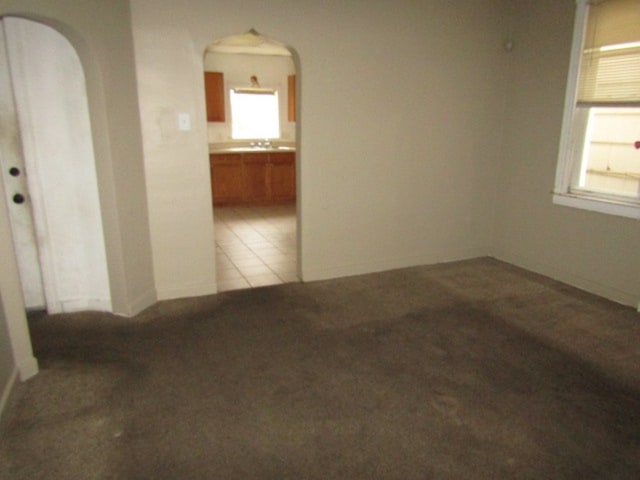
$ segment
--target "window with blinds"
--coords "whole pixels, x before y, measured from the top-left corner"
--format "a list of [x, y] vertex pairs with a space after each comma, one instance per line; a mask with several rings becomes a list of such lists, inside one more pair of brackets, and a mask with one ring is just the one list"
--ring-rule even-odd
[[554, 197], [556, 203], [640, 218], [640, 0], [577, 0], [577, 8], [571, 66], [568, 82], [562, 137]]
[[589, 8], [578, 86], [577, 102], [581, 106], [612, 106], [621, 105], [640, 106], [640, 0], [607, 0], [592, 4]]

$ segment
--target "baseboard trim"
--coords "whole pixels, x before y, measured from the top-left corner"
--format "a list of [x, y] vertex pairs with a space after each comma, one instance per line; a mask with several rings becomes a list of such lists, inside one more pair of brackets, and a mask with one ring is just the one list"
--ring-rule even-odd
[[31, 356], [18, 362], [17, 369], [20, 381], [25, 381], [36, 375], [39, 371], [39, 368], [37, 360], [35, 357]]
[[208, 295], [217, 293], [217, 283], [208, 283], [206, 284], [196, 284], [178, 287], [166, 288], [158, 290], [158, 300], [168, 300], [180, 298], [184, 298]]
[[498, 254], [494, 252], [493, 257], [497, 259], [525, 269], [554, 279], [590, 293], [613, 301], [620, 304], [637, 308], [640, 312], [640, 304], [637, 295], [632, 292], [624, 291], [614, 287], [597, 282], [582, 276], [573, 274], [564, 270], [543, 262], [539, 262], [526, 257], [508, 252], [502, 252]]
[[158, 296], [157, 292], [155, 288], [151, 288], [136, 298], [131, 304], [129, 310], [128, 316], [133, 317], [158, 301]]
[[3, 386], [2, 393], [0, 397], [0, 422], [2, 422], [3, 416], [5, 409], [8, 404], [12, 394], [16, 381], [18, 377], [18, 369], [16, 366], [13, 370], [5, 385]]
[[150, 288], [142, 294], [137, 297], [133, 302], [128, 305], [125, 311], [117, 310], [114, 309], [112, 313], [116, 315], [129, 318], [134, 316], [143, 311], [143, 310], [156, 303], [158, 299], [157, 294], [155, 288]]
[[396, 258], [379, 259], [373, 262], [369, 262], [357, 264], [340, 265], [326, 268], [308, 269], [303, 266], [302, 279], [304, 282], [324, 280], [385, 271], [416, 266], [429, 265], [459, 261], [488, 256], [491, 249], [487, 248], [468, 249], [441, 255], [419, 255]]
[[97, 311], [110, 312], [112, 308], [110, 299], [84, 298], [80, 299], [74, 299], [60, 300], [61, 311], [65, 313], [90, 310]]

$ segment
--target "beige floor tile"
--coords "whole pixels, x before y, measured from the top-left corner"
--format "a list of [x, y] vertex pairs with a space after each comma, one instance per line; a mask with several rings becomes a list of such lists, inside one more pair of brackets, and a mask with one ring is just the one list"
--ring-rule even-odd
[[227, 280], [234, 280], [243, 278], [242, 274], [235, 266], [230, 268], [222, 268], [217, 271], [217, 279], [222, 281]]
[[300, 281], [295, 272], [290, 272], [292, 273], [279, 273], [277, 274], [280, 279], [281, 279], [283, 283], [295, 283]]
[[235, 268], [233, 263], [232, 262], [226, 255], [222, 254], [223, 255], [216, 255], [216, 267], [218, 270], [230, 268]]
[[282, 280], [276, 275], [271, 273], [267, 274], [252, 276], [247, 276], [246, 279], [251, 286], [254, 287], [282, 284]]
[[297, 266], [295, 262], [289, 262], [274, 263], [270, 263], [268, 267], [276, 273], [279, 274], [296, 273], [297, 269]]
[[265, 266], [265, 262], [256, 256], [247, 257], [245, 258], [240, 258], [233, 260], [233, 264], [238, 268], [242, 267]]
[[251, 276], [255, 276], [269, 274], [273, 274], [273, 272], [268, 266], [263, 264], [264, 265], [243, 266], [239, 266], [238, 269], [242, 274], [246, 278]]
[[246, 279], [242, 278], [241, 279], [218, 281], [217, 284], [219, 292], [250, 288], [251, 286]]
[[250, 246], [251, 250], [257, 255], [261, 256], [262, 255], [271, 255], [278, 254], [282, 253], [280, 249], [272, 245], [260, 245], [258, 246]]
[[222, 249], [226, 254], [246, 252], [251, 252], [251, 249], [242, 243], [238, 239], [238, 241], [228, 245], [220, 245]]
[[284, 263], [289, 262], [290, 258], [284, 253], [277, 253], [257, 254], [257, 255], [264, 263], [268, 265], [280, 263]]
[[297, 247], [296, 236], [296, 218], [295, 205], [267, 207], [214, 207], [214, 214], [216, 233], [216, 259], [218, 287], [220, 291], [298, 281], [296, 274]]

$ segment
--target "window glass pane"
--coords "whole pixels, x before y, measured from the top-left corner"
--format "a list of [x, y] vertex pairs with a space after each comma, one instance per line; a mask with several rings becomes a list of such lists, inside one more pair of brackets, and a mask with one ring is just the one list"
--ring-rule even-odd
[[237, 139], [255, 139], [280, 138], [279, 117], [279, 105], [277, 92], [271, 93], [238, 93], [232, 90], [230, 94], [232, 121], [232, 138]]
[[640, 193], [640, 151], [636, 146], [636, 142], [640, 140], [640, 108], [607, 108], [595, 107], [589, 109], [589, 117], [585, 137], [582, 158], [579, 166], [580, 170], [573, 187], [583, 190], [637, 198]]
[[640, 218], [640, 0], [576, 0], [576, 17], [559, 155], [554, 188], [554, 203], [632, 218]]

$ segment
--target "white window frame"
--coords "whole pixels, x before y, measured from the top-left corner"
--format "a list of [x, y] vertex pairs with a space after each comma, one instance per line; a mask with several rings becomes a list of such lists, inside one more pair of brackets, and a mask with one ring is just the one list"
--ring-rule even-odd
[[571, 55], [567, 84], [558, 161], [553, 196], [553, 200], [555, 204], [637, 219], [640, 219], [640, 205], [636, 199], [626, 200], [618, 196], [572, 190], [571, 186], [575, 163], [581, 161], [584, 138], [584, 129], [578, 127], [579, 121], [576, 105], [577, 89], [585, 32], [589, 10], [589, 0], [576, 0], [576, 8]]

